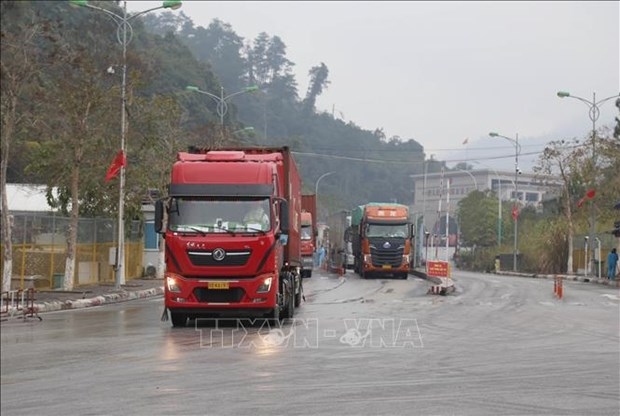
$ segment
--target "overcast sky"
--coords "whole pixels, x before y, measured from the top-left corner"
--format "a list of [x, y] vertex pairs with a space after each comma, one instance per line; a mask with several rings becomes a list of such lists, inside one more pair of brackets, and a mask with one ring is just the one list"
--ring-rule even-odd
[[[514, 153], [514, 145], [507, 140], [487, 138], [490, 130], [521, 141], [525, 169], [536, 159], [526, 154], [542, 149], [543, 143], [560, 138], [583, 137], [592, 128], [587, 106], [572, 98], [559, 99], [555, 92], [563, 90], [590, 100], [595, 91], [598, 100], [618, 94], [620, 90], [620, 9], [618, 1], [524, 2], [436, 2], [272, 1], [184, 1], [181, 10], [198, 26], [207, 26], [214, 17], [230, 24], [235, 32], [246, 40], [253, 40], [260, 31], [279, 36], [287, 46], [287, 57], [293, 62], [301, 98], [306, 94], [309, 69], [323, 61], [329, 69], [330, 86], [317, 101], [317, 109], [330, 112], [365, 129], [383, 128], [388, 137], [413, 138], [424, 146], [426, 153], [445, 160], [473, 159]], [[598, 125], [613, 126], [616, 110], [613, 99], [602, 106]], [[142, 10], [162, 3], [131, 1], [129, 9]], [[505, 160], [484, 162], [497, 168], [506, 167]]]

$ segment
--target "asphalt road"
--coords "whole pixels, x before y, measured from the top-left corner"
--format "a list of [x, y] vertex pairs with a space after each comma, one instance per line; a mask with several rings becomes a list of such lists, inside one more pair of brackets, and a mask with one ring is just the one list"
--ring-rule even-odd
[[567, 281], [563, 300], [553, 299], [552, 281], [455, 272], [457, 292], [448, 296], [427, 295], [428, 282], [412, 277], [405, 281], [384, 279], [361, 280], [350, 272], [344, 279], [317, 275], [305, 281], [307, 302], [298, 310], [295, 321], [277, 329], [244, 322], [191, 322], [187, 328], [172, 328], [170, 322], [161, 322], [162, 297], [101, 307], [45, 314], [42, 321], [8, 321], [1, 326], [1, 413], [5, 415], [59, 414], [214, 415], [299, 414], [378, 415], [616, 415], [620, 414], [620, 314], [618, 289]]

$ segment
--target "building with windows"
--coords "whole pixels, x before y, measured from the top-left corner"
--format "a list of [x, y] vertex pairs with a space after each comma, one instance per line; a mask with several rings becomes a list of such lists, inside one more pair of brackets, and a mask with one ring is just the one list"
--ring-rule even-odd
[[[560, 182], [556, 178], [528, 173], [522, 173], [517, 176], [517, 190], [515, 194], [515, 171], [499, 171], [488, 169], [480, 170], [461, 170], [447, 171], [443, 173], [434, 173], [411, 175], [413, 183], [413, 203], [411, 209], [413, 215], [418, 218], [423, 217], [425, 229], [432, 233], [445, 233], [445, 216], [447, 211], [452, 218], [457, 213], [458, 202], [474, 190], [483, 191], [491, 191], [500, 197], [501, 201], [515, 201], [515, 196], [521, 206], [532, 206], [539, 210], [542, 210], [542, 201], [548, 197], [550, 193], [559, 193]], [[456, 227], [456, 223], [450, 220], [450, 234], [454, 233], [451, 227]], [[449, 189], [449, 206], [447, 195]]]

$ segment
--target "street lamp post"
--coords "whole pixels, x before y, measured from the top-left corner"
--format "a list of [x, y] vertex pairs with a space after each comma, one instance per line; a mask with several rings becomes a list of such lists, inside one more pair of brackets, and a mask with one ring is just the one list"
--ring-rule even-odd
[[[169, 9], [176, 10], [182, 6], [182, 2], [173, 0], [165, 1], [160, 6], [129, 15], [127, 12], [127, 1], [124, 0], [122, 10], [124, 14], [119, 15], [109, 10], [89, 4], [86, 0], [70, 0], [71, 5], [88, 8], [105, 13], [108, 16], [117, 24], [117, 39], [122, 48], [122, 71], [121, 94], [121, 153], [126, 156], [126, 133], [127, 129], [126, 114], [126, 85], [127, 63], [126, 54], [127, 50], [127, 46], [133, 38], [133, 29], [130, 22], [139, 16], [155, 10], [164, 9]], [[120, 288], [125, 282], [124, 253], [124, 217], [125, 181], [125, 165], [122, 163], [119, 174], [119, 197], [118, 220], [118, 245], [115, 257], [115, 284], [116, 288]]]
[[[620, 93], [597, 101], [596, 98], [596, 94], [594, 91], [592, 101], [573, 95], [565, 91], [558, 91], [557, 96], [561, 98], [574, 98], [584, 103], [589, 109], [588, 115], [592, 123], [592, 176], [591, 183], [594, 188], [596, 181], [596, 122], [600, 115], [600, 105], [609, 100], [620, 97]], [[596, 217], [594, 200], [592, 198], [590, 206], [590, 214], [589, 241], [594, 241], [596, 226], [595, 228]], [[589, 263], [585, 265], [586, 269], [591, 268]]]
[[518, 157], [521, 151], [521, 147], [518, 140], [518, 133], [515, 137], [515, 139], [504, 136], [494, 132], [488, 133], [492, 137], [498, 137], [503, 138], [509, 141], [514, 144], [515, 150], [515, 176], [514, 180], [515, 196], [515, 205], [513, 208], [514, 232], [513, 255], [513, 271], [516, 272], [517, 270], [517, 262], [518, 240], [518, 211], [517, 205], [519, 200], [518, 193], [518, 176], [520, 172], [518, 164]]
[[220, 88], [220, 95], [218, 96], [209, 92], [201, 90], [195, 86], [187, 86], [185, 90], [197, 92], [208, 96], [214, 100], [217, 104], [216, 110], [218, 115], [220, 119], [220, 125], [223, 129], [224, 123], [224, 117], [228, 110], [228, 101], [233, 97], [240, 94], [257, 91], [260, 87], [253, 85], [236, 92], [228, 95], [224, 95], [224, 89], [222, 85]]
[[319, 202], [318, 194], [318, 190], [319, 184], [320, 182], [323, 178], [335, 173], [335, 172], [331, 171], [333, 172], [328, 172], [321, 175], [317, 180], [315, 184], [315, 194], [317, 205], [317, 210], [318, 208], [318, 200]]

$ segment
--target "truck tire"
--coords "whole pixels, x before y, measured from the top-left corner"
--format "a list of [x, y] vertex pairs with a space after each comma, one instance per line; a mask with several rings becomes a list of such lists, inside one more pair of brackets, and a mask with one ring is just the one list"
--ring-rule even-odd
[[173, 328], [174, 327], [185, 327], [186, 325], [187, 319], [187, 315], [183, 313], [172, 311], [170, 311], [171, 320]]
[[282, 290], [288, 290], [288, 297], [287, 295], [288, 300], [286, 304], [281, 310], [280, 317], [281, 320], [292, 319], [294, 315], [295, 291], [295, 285], [291, 274], [287, 272], [287, 277], [288, 285], [283, 284]]

